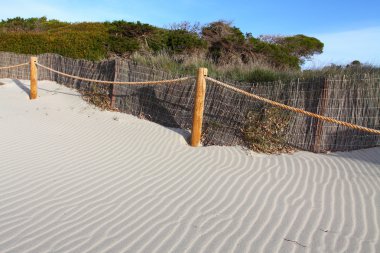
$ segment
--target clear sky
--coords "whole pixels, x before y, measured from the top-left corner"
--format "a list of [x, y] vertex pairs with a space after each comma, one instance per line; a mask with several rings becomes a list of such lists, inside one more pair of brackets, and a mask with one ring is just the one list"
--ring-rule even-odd
[[320, 67], [329, 63], [346, 64], [354, 60], [358, 60], [365, 63], [380, 65], [380, 0], [295, 0], [291, 1], [281, 0], [218, 0], [174, 0], [73, 0], [0, 0], [1, 5], [0, 14], [0, 20], [19, 16], [24, 18], [45, 16], [50, 19], [56, 19], [73, 22], [86, 21], [110, 21], [122, 19], [128, 21], [139, 21], [162, 27], [168, 26], [172, 23], [184, 21], [197, 22], [204, 24], [218, 20], [224, 20], [231, 21], [244, 32], [251, 32], [255, 37], [262, 34], [283, 35], [303, 34], [320, 39], [325, 45], [324, 54], [314, 57], [314, 61], [306, 63], [306, 67]]

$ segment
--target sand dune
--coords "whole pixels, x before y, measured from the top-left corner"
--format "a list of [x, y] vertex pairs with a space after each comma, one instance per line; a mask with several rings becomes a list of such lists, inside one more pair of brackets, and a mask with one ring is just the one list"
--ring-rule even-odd
[[126, 114], [99, 111], [82, 100], [77, 92], [52, 82], [39, 81], [39, 99], [30, 101], [27, 92], [29, 81], [2, 79], [0, 89], [0, 252], [380, 252], [380, 147], [345, 153], [315, 154], [307, 152], [298, 152], [292, 155], [266, 155], [251, 153], [238, 147], [215, 147], [192, 148], [187, 145], [184, 134]]

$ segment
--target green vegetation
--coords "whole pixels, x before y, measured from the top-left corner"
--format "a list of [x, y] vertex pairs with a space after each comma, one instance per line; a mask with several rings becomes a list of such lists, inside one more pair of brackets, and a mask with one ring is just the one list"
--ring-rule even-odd
[[[187, 22], [172, 25], [169, 29], [160, 28], [139, 22], [118, 21], [99, 23], [69, 23], [56, 20], [49, 20], [45, 17], [24, 19], [18, 17], [13, 19], [1, 20], [0, 25], [0, 50], [12, 52], [29, 54], [54, 53], [73, 58], [81, 58], [91, 60], [101, 60], [115, 55], [128, 58], [142, 58], [137, 55], [153, 59], [155, 57], [161, 58], [164, 54], [171, 66], [186, 63], [178, 72], [184, 73], [199, 63], [205, 63], [219, 73], [220, 69], [227, 69], [226, 73], [235, 67], [246, 69], [259, 66], [265, 71], [259, 74], [259, 79], [268, 76], [268, 70], [295, 71], [300, 70], [300, 65], [304, 60], [313, 55], [322, 52], [324, 44], [315, 38], [299, 35], [285, 37], [265, 36], [255, 38], [250, 34], [243, 34], [240, 29], [224, 21], [213, 22], [202, 27], [198, 24], [192, 25]], [[252, 77], [253, 73], [241, 74], [245, 77]], [[189, 59], [197, 60], [191, 63]], [[274, 77], [269, 73], [270, 78]]]
[[72, 58], [80, 58], [92, 60], [96, 60], [104, 58], [107, 53], [105, 45], [108, 37], [107, 27], [101, 23], [87, 23], [69, 24], [57, 21], [49, 21], [45, 18], [35, 19], [24, 19], [17, 18], [0, 22], [0, 50], [4, 51], [27, 54], [55, 53]]
[[33, 18], [25, 19], [18, 17], [14, 18], [5, 20], [7, 21], [2, 20], [0, 24], [0, 30], [3, 32], [30, 32], [32, 31], [37, 32], [41, 32], [50, 30], [70, 25], [70, 23], [64, 22], [59, 21], [54, 19], [48, 21], [46, 17], [38, 18]]
[[353, 60], [350, 64], [346, 65], [338, 65], [332, 64], [319, 69], [313, 70], [306, 70], [302, 72], [302, 76], [309, 78], [316, 77], [339, 76], [345, 76], [354, 78], [357, 77], [361, 78], [366, 75], [380, 75], [380, 68], [369, 64], [363, 64], [357, 60]]
[[166, 29], [139, 22], [118, 21], [98, 23], [69, 23], [56, 20], [49, 20], [45, 17], [24, 19], [18, 17], [13, 19], [1, 20], [0, 25], [0, 51], [30, 54], [55, 53], [72, 58], [94, 60], [101, 60], [116, 56], [130, 59], [144, 65], [180, 75], [194, 75], [198, 67], [208, 67], [210, 76], [217, 78], [248, 82], [261, 82], [292, 79], [297, 78], [358, 72], [372, 72], [377, 70], [370, 66], [361, 64], [358, 60], [346, 66], [339, 66], [333, 65], [317, 71], [301, 71], [300, 66], [303, 62], [316, 54], [322, 53], [324, 44], [317, 39], [303, 35], [287, 36], [274, 36], [268, 35], [253, 37], [251, 33], [243, 34], [240, 29], [225, 21], [217, 21], [203, 26], [186, 22], [175, 24]]
[[19, 18], [4, 20], [0, 22], [0, 50], [18, 53], [32, 54], [49, 53], [56, 53], [67, 57], [94, 60], [101, 60], [113, 55], [128, 56], [134, 52], [148, 52], [153, 53], [164, 50], [172, 53], [170, 54], [185, 53], [190, 53], [200, 48], [205, 49], [206, 43], [195, 34], [184, 30], [171, 30], [159, 28], [146, 24], [121, 21], [98, 23], [74, 23], [72, 24], [55, 20], [48, 20], [44, 17], [40, 18], [31, 18], [27, 19]]

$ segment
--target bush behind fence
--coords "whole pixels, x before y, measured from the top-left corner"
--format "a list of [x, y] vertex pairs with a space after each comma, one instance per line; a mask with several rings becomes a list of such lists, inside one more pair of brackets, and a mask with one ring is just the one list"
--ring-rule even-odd
[[[363, 74], [352, 76], [333, 76], [320, 78], [300, 79], [287, 82], [257, 83], [252, 84], [232, 83], [238, 88], [281, 103], [344, 121], [375, 129], [380, 129], [380, 77], [376, 75]], [[106, 95], [112, 105], [121, 111], [150, 120], [168, 127], [190, 129], [192, 122], [192, 113], [194, 105], [195, 81], [189, 80], [176, 84], [150, 85], [104, 85], [86, 82], [62, 76], [40, 68], [38, 75], [38, 80], [51, 80], [80, 90], [84, 92], [95, 92]], [[207, 82], [203, 128], [203, 144], [208, 145], [248, 145], [245, 133], [248, 115], [253, 112], [260, 116], [262, 120], [274, 120], [265, 116], [271, 107], [245, 96]], [[317, 152], [336, 151], [345, 151], [378, 146], [380, 142], [379, 135], [363, 132], [323, 121], [292, 112], [283, 111], [287, 121], [284, 139], [288, 144], [300, 149]], [[92, 79], [114, 81], [145, 81], [169, 79], [174, 78], [171, 74], [137, 65], [129, 61], [118, 59], [96, 62], [66, 58], [55, 54], [43, 54], [38, 56], [39, 63], [59, 71], [73, 75]], [[30, 56], [10, 53], [0, 52], [0, 67], [12, 65], [29, 61]], [[0, 77], [19, 79], [29, 79], [29, 68], [1, 70]], [[266, 122], [257, 122], [262, 125]]]

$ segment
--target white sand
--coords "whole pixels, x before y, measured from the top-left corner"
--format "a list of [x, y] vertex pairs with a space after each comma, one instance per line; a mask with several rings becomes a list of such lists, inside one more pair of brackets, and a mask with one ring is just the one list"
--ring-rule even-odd
[[223, 147], [190, 148], [183, 137], [175, 131], [129, 115], [112, 112], [102, 112], [85, 103], [76, 92], [53, 82], [39, 81], [39, 100], [30, 101], [22, 83], [28, 88], [30, 82], [2, 79], [0, 87], [0, 252], [210, 252], [380, 252], [380, 148], [343, 153], [319, 154], [300, 152], [293, 155], [270, 155], [248, 154], [240, 148]]

